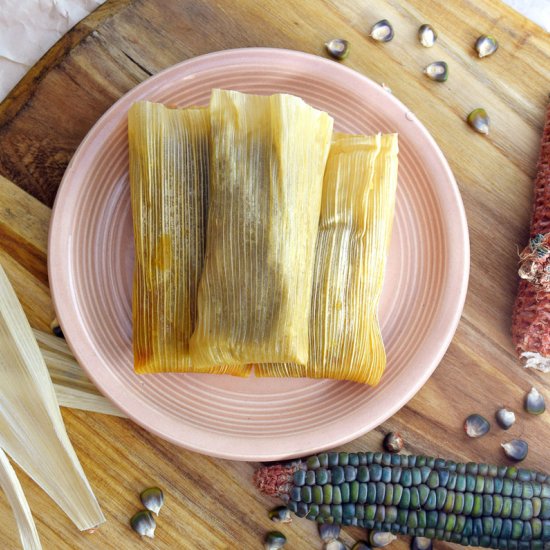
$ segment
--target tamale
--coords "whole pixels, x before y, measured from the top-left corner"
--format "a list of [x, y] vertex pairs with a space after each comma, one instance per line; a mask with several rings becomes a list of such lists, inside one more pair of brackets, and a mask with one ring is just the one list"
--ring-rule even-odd
[[200, 366], [276, 362], [308, 363], [309, 322], [315, 247], [319, 221], [324, 169], [331, 141], [333, 120], [328, 114], [312, 108], [299, 98], [289, 95], [258, 96], [213, 89], [210, 106], [212, 138], [210, 194], [205, 265], [199, 284], [197, 322], [190, 346], [193, 363]]
[[255, 370], [259, 376], [300, 376], [349, 380], [376, 385], [385, 369], [386, 358], [378, 320], [378, 306], [381, 293], [393, 219], [397, 180], [397, 135], [357, 136], [335, 134], [325, 171], [320, 224], [317, 239], [310, 326], [309, 362], [306, 367], [293, 364], [258, 365]]
[[204, 259], [209, 168], [210, 117], [207, 108], [172, 109], [150, 102], [138, 102], [131, 107], [128, 114], [129, 154], [129, 168], [135, 249], [133, 301], [133, 332], [134, 364], [136, 373], [177, 372], [228, 372], [242, 374], [236, 369], [196, 369], [191, 362], [189, 352], [189, 340], [194, 329], [198, 283]]

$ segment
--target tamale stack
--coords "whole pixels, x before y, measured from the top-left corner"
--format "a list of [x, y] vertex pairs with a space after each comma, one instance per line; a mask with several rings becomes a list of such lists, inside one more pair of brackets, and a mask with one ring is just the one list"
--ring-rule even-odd
[[135, 246], [133, 314], [135, 369], [136, 373], [180, 372], [249, 375], [254, 367], [257, 376], [332, 378], [377, 385], [386, 366], [386, 357], [378, 319], [378, 309], [392, 228], [397, 182], [397, 134], [366, 136], [333, 133], [333, 120], [329, 115], [288, 94], [261, 96], [213, 89], [209, 107], [179, 109], [148, 102], [137, 102], [129, 111], [130, 180]]

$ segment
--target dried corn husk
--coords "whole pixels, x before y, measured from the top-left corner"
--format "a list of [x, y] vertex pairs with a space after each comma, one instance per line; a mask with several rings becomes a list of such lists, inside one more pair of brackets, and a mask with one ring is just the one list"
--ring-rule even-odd
[[53, 383], [58, 403], [62, 406], [124, 417], [127, 416], [109, 400], [101, 394], [95, 385], [91, 382], [77, 362], [64, 339], [38, 330], [32, 330], [49, 371], [50, 376]]
[[378, 305], [381, 293], [393, 219], [397, 179], [397, 135], [355, 136], [336, 134], [330, 151], [325, 174], [319, 234], [317, 239], [314, 284], [311, 308], [309, 362], [306, 368], [292, 364], [260, 365], [255, 368], [259, 376], [301, 376], [350, 380], [376, 385], [385, 369], [386, 358], [378, 320]]
[[21, 543], [24, 550], [41, 550], [42, 547], [39, 538], [33, 518], [27, 501], [15, 472], [3, 450], [0, 448], [0, 485], [6, 496], [15, 516], [19, 531]]
[[[197, 288], [204, 257], [209, 165], [210, 122], [208, 108], [172, 109], [152, 102], [138, 102], [131, 107], [128, 115], [130, 174], [135, 251], [133, 311], [133, 339], [136, 373], [173, 372], [210, 372], [213, 370], [193, 368], [189, 354], [189, 341], [195, 323]], [[231, 369], [217, 368], [213, 372], [225, 372]]]
[[195, 365], [240, 365], [257, 362], [290, 361], [305, 365], [308, 359], [308, 335], [315, 245], [318, 228], [323, 175], [331, 139], [333, 121], [330, 116], [309, 106], [299, 98], [290, 95], [256, 96], [214, 89], [210, 104], [212, 136], [210, 198], [205, 266], [199, 285], [197, 327], [191, 339], [191, 356]]
[[80, 530], [94, 528], [105, 520], [67, 435], [47, 368], [24, 312], [3, 270], [0, 265], [0, 376], [0, 445], [22, 469], [40, 485], [57, 503]]

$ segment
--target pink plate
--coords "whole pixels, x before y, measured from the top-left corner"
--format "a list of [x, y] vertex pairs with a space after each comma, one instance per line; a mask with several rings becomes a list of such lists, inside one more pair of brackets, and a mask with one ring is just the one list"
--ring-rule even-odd
[[[218, 52], [188, 60], [151, 77], [120, 99], [95, 125], [80, 146], [67, 169], [55, 203], [49, 238], [49, 270], [51, 289], [59, 320], [75, 356], [99, 389], [133, 420], [157, 435], [186, 448], [214, 456], [238, 460], [265, 461], [301, 456], [343, 444], [373, 429], [402, 407], [422, 387], [445, 353], [459, 321], [465, 297], [469, 270], [469, 245], [466, 220], [458, 188], [447, 163], [431, 136], [407, 108], [373, 81], [336, 62], [296, 51], [251, 48]], [[380, 312], [381, 325], [389, 362], [381, 383], [375, 389], [353, 383], [324, 380], [235, 378], [227, 376], [177, 374], [135, 375], [133, 371], [131, 314], [133, 247], [128, 178], [127, 111], [133, 102], [144, 99], [182, 106], [206, 104], [215, 86], [260, 94], [283, 92], [298, 95], [313, 106], [328, 111], [336, 120], [336, 129], [353, 133], [399, 132], [400, 162], [395, 222]]]

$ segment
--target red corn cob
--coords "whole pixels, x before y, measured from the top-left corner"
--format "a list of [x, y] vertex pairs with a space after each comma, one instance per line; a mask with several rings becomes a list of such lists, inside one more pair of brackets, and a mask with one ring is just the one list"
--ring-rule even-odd
[[525, 360], [525, 366], [535, 368], [544, 372], [550, 372], [550, 107], [549, 105], [542, 137], [541, 149], [534, 186], [534, 196], [529, 243], [521, 253], [519, 273], [521, 279], [512, 317], [512, 339], [519, 357]]

